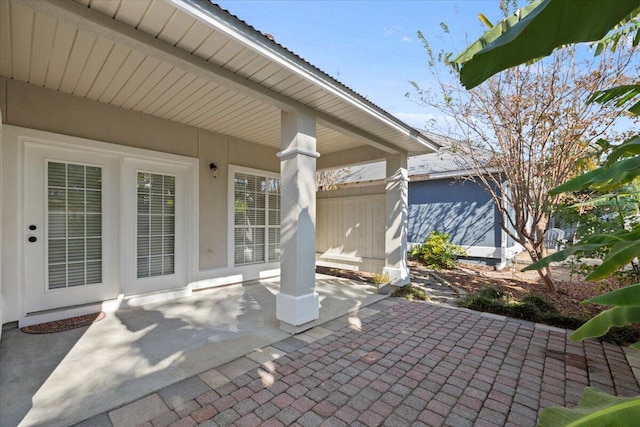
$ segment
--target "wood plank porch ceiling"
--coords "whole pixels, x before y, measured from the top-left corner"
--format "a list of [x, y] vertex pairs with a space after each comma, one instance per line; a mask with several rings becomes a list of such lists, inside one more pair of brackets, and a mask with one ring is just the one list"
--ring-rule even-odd
[[[164, 1], [156, 0], [75, 0], [74, 8], [85, 16], [94, 16], [97, 22], [105, 17], [126, 25], [143, 34], [141, 40], [156, 38], [170, 51], [176, 48], [210, 64], [213, 72], [230, 73], [267, 94], [262, 99], [188, 69], [177, 66], [162, 55], [154, 55], [113, 39], [91, 26], [83, 27], [50, 13], [37, 2], [0, 2], [0, 75], [43, 87], [219, 133], [277, 148], [280, 144], [280, 104], [269, 102], [269, 93], [275, 94], [276, 99], [284, 97], [320, 113], [321, 117], [317, 130], [319, 153], [329, 153], [368, 144], [398, 148], [414, 153], [431, 151], [428, 144], [407, 133], [407, 128], [375, 118], [368, 112], [303, 76], [275, 62], [271, 58]], [[284, 51], [277, 43], [267, 42]]]

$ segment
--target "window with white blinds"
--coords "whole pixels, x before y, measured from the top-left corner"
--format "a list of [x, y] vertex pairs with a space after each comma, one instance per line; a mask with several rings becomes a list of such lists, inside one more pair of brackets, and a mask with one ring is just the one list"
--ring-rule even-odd
[[280, 179], [246, 173], [236, 172], [234, 176], [234, 266], [278, 261], [280, 257]]
[[48, 290], [102, 283], [102, 168], [99, 167], [57, 162], [47, 162], [47, 244]]
[[141, 278], [173, 274], [175, 262], [175, 176], [150, 173], [146, 172], [137, 172], [137, 277]]

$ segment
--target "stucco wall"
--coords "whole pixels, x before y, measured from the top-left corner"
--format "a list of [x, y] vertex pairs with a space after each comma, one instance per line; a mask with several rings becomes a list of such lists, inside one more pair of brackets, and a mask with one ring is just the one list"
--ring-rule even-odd
[[501, 233], [494, 205], [489, 195], [479, 184], [469, 181], [450, 179], [411, 182], [409, 186], [409, 242], [422, 243], [432, 230], [449, 233], [453, 244], [471, 246], [501, 247]]
[[[228, 168], [230, 164], [274, 172], [279, 172], [280, 163], [276, 155], [277, 151], [267, 147], [249, 143], [224, 135], [201, 131], [199, 141], [199, 190], [200, 194], [199, 219], [200, 224], [199, 247], [199, 266], [201, 270], [227, 267], [227, 241], [228, 237], [227, 220], [228, 199], [227, 195], [228, 181]], [[217, 167], [215, 179], [210, 167], [210, 163], [215, 163]]]
[[6, 99], [6, 112], [5, 123], [13, 125], [129, 146], [188, 156], [197, 158], [198, 148], [198, 129], [165, 120], [141, 113], [112, 106], [54, 91], [18, 81], [3, 79], [7, 82]]

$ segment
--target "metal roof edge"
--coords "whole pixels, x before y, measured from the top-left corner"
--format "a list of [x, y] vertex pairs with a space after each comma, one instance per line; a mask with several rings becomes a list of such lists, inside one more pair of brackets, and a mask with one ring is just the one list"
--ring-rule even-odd
[[207, 0], [166, 0], [179, 9], [202, 22], [208, 23], [249, 48], [269, 58], [306, 79], [332, 93], [379, 120], [403, 133], [413, 141], [424, 146], [426, 149], [437, 150], [441, 146], [424, 135], [418, 130], [410, 126], [365, 98], [353, 90], [283, 46], [272, 40], [249, 24]]

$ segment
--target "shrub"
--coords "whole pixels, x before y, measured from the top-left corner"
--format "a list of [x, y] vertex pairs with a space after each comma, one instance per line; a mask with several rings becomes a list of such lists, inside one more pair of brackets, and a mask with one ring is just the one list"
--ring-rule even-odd
[[406, 285], [395, 290], [391, 295], [391, 297], [404, 298], [408, 300], [413, 300], [430, 301], [430, 297], [421, 289], [415, 286], [410, 285]]
[[567, 329], [576, 329], [586, 322], [582, 319], [557, 313], [547, 313], [543, 318], [544, 323], [557, 327]]
[[455, 267], [455, 262], [457, 257], [466, 255], [465, 250], [459, 246], [452, 244], [449, 239], [449, 234], [436, 231], [432, 231], [423, 244], [417, 245], [412, 248], [410, 252], [410, 257], [418, 260], [426, 264], [429, 268], [438, 269], [451, 269]]
[[527, 320], [534, 321], [534, 322], [540, 320], [541, 316], [540, 310], [534, 305], [529, 303], [517, 302], [518, 301], [505, 305], [506, 310], [505, 314], [511, 317]]
[[537, 294], [526, 294], [521, 300], [522, 303], [535, 307], [539, 312], [543, 314], [552, 313], [556, 313], [557, 309], [554, 304], [548, 301], [539, 295]]
[[463, 307], [478, 311], [487, 312], [498, 314], [504, 314], [504, 304], [501, 300], [492, 298], [488, 298], [477, 294], [473, 294], [465, 297], [459, 304]]
[[500, 299], [504, 297], [504, 292], [497, 288], [492, 286], [488, 286], [480, 290], [476, 293], [477, 296], [482, 297], [488, 299]]
[[383, 272], [379, 273], [375, 273], [372, 278], [374, 283], [374, 284], [379, 285], [389, 283], [391, 280], [389, 274], [386, 272]]

